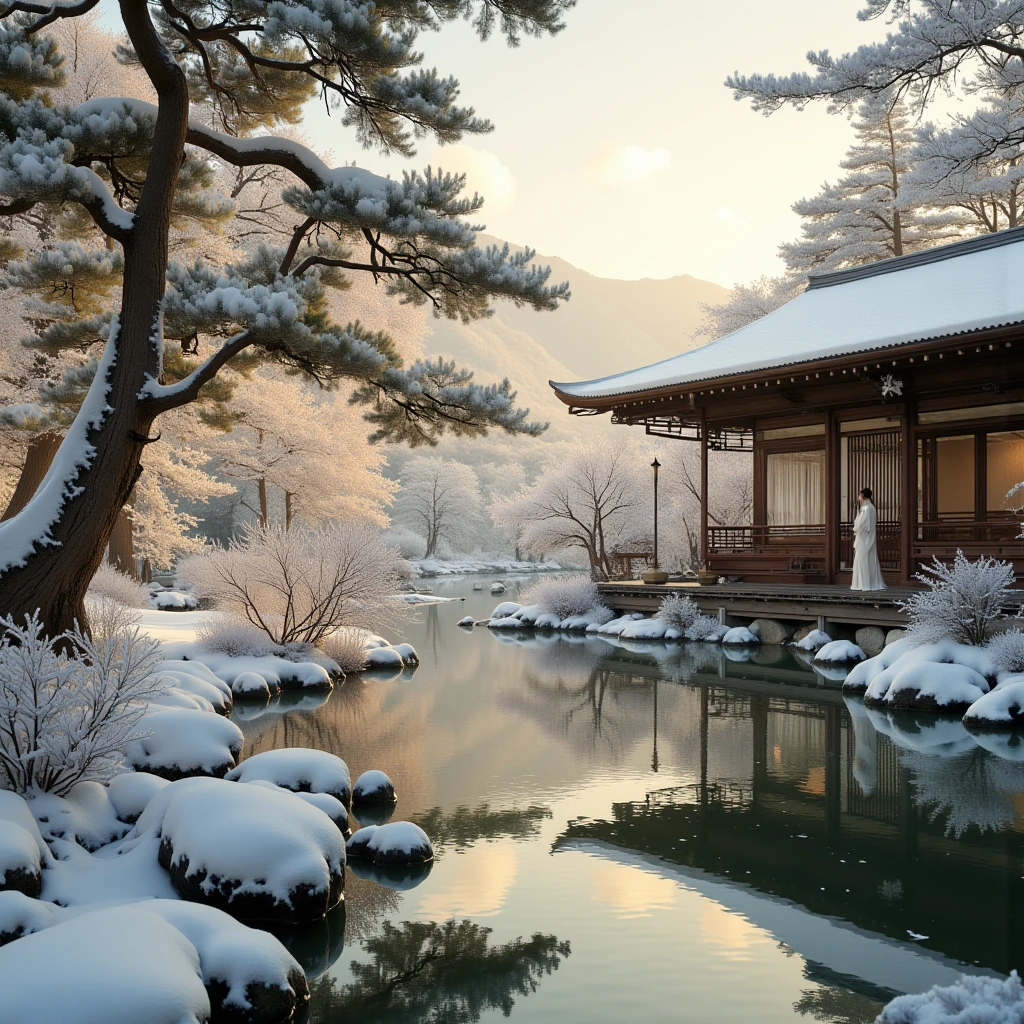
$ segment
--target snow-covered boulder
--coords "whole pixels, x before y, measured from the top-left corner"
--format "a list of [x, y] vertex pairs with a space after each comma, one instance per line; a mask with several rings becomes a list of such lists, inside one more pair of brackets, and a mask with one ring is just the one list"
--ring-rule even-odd
[[134, 824], [156, 793], [170, 784], [169, 780], [147, 772], [134, 771], [123, 773], [114, 777], [107, 785], [107, 794], [119, 820], [130, 824]]
[[888, 1003], [876, 1020], [876, 1024], [1017, 1024], [1024, 1019], [1024, 988], [1015, 970], [1005, 979], [981, 975], [963, 975], [958, 982], [948, 986], [935, 986], [925, 993], [899, 996]]
[[617, 636], [632, 623], [645, 617], [639, 613], [629, 613], [612, 619], [602, 624], [592, 626], [587, 628], [587, 632], [595, 632], [600, 635]]
[[[333, 685], [330, 672], [337, 670], [337, 664], [324, 657], [323, 664], [313, 661], [293, 661], [273, 654], [255, 655], [234, 655], [219, 651], [210, 651], [202, 648], [198, 642], [165, 644], [165, 651], [176, 660], [178, 665], [186, 665], [194, 669], [202, 664], [220, 683], [225, 684], [230, 697], [230, 686], [238, 674], [251, 671], [261, 674], [268, 682], [274, 680], [284, 689], [301, 689], [305, 688], [330, 690]], [[171, 663], [165, 662], [161, 670], [166, 671]]]
[[680, 630], [657, 618], [636, 620], [626, 625], [618, 635], [623, 639], [630, 640], [648, 640], [679, 639], [682, 635]]
[[507, 588], [500, 582], [491, 583], [490, 589], [490, 593], [494, 595], [499, 595], [505, 593]]
[[492, 618], [487, 621], [488, 628], [495, 630], [513, 630], [522, 629], [524, 625], [517, 617], [507, 616], [509, 617]]
[[255, 699], [268, 700], [273, 695], [280, 692], [280, 684], [275, 678], [272, 685], [262, 674], [252, 671], [247, 671], [237, 674], [231, 684], [232, 695], [240, 699]]
[[195, 696], [208, 703], [214, 711], [225, 716], [230, 714], [233, 706], [233, 694], [230, 686], [219, 681], [217, 685], [197, 672], [161, 666], [158, 674], [160, 679], [166, 686]]
[[393, 783], [384, 772], [377, 770], [368, 770], [358, 777], [353, 788], [352, 795], [353, 804], [365, 805], [382, 804], [393, 804], [398, 801]]
[[[910, 647], [904, 639], [884, 649], [880, 655], [854, 670], [847, 683], [857, 674], [855, 685], [859, 688], [865, 681], [864, 698], [866, 706], [918, 707], [922, 709], [940, 710], [963, 714], [973, 701], [991, 689], [998, 675], [998, 669], [990, 653], [983, 648], [957, 643], [950, 640]], [[931, 698], [936, 697], [935, 688], [944, 685], [949, 694], [946, 700], [932, 703]], [[915, 688], [926, 688], [921, 704], [912, 702]], [[893, 689], [898, 677], [901, 684]], [[844, 693], [850, 689], [844, 683]]]
[[148, 772], [172, 780], [199, 775], [221, 777], [234, 766], [241, 752], [244, 740], [241, 730], [232, 722], [220, 716], [192, 710], [151, 706], [139, 724], [143, 737], [126, 744], [126, 759], [136, 770]]
[[814, 661], [822, 663], [837, 665], [854, 664], [865, 660], [864, 652], [855, 644], [846, 640], [832, 640], [820, 648], [815, 655]]
[[[884, 698], [885, 703], [891, 708], [933, 711], [962, 715], [988, 691], [988, 684], [985, 678], [972, 668], [958, 664], [919, 662], [903, 668], [895, 674]], [[865, 703], [872, 699], [866, 696]]]
[[11, 822], [20, 826], [29, 832], [36, 844], [44, 863], [49, 859], [49, 850], [42, 836], [34, 815], [25, 799], [18, 794], [0, 788], [0, 822]]
[[865, 693], [868, 687], [879, 674], [888, 671], [892, 666], [908, 649], [907, 641], [904, 637], [888, 645], [879, 655], [865, 660], [854, 666], [848, 674], [843, 686], [844, 694], [857, 696]]
[[326, 793], [314, 793], [306, 791], [293, 791], [264, 780], [253, 780], [246, 784], [293, 794], [307, 803], [323, 812], [338, 828], [347, 837], [350, 833], [350, 826], [348, 810], [341, 801]]
[[963, 716], [963, 724], [973, 730], [994, 729], [1015, 729], [1024, 726], [1024, 673], [1005, 676], [996, 687], [976, 699]]
[[58, 909], [55, 904], [42, 902], [16, 890], [0, 891], [0, 947], [21, 937], [49, 927], [53, 923]]
[[348, 856], [379, 865], [390, 865], [405, 866], [425, 863], [433, 859], [433, 851], [431, 843], [425, 832], [412, 822], [401, 821], [378, 825], [368, 825], [356, 831], [347, 842]]
[[97, 782], [86, 780], [76, 784], [64, 798], [44, 791], [32, 793], [26, 801], [39, 826], [43, 838], [48, 841], [58, 839], [77, 844], [88, 851], [94, 851], [124, 836], [130, 827], [119, 818], [106, 787]]
[[180, 708], [199, 711], [206, 713], [217, 713], [217, 709], [208, 699], [178, 688], [172, 685], [148, 701], [150, 705], [172, 708]]
[[367, 652], [366, 661], [366, 667], [370, 669], [389, 668], [401, 669], [405, 667], [405, 662], [400, 653], [394, 647], [377, 647]]
[[419, 665], [420, 661], [418, 654], [414, 647], [408, 643], [393, 644], [393, 648], [401, 656], [406, 667], [414, 667]]
[[217, 907], [244, 921], [281, 921], [291, 923], [319, 920], [343, 898], [345, 845], [339, 830], [322, 811], [287, 791], [212, 779], [177, 790], [170, 786], [160, 826], [159, 862], [170, 874], [172, 884], [181, 898]]
[[832, 642], [832, 638], [824, 631], [815, 628], [810, 630], [800, 639], [793, 642], [792, 646], [797, 649], [808, 652], [817, 652], [819, 649]]
[[725, 646], [743, 646], [756, 645], [760, 643], [758, 636], [749, 628], [742, 626], [737, 626], [729, 629], [723, 636], [721, 642]]
[[490, 618], [495, 619], [500, 619], [513, 616], [518, 616], [523, 610], [523, 606], [515, 602], [507, 601], [509, 602], [503, 602], [496, 606], [491, 613]]
[[295, 747], [270, 750], [256, 754], [244, 760], [225, 777], [229, 780], [246, 783], [258, 780], [268, 781], [293, 792], [327, 793], [347, 807], [352, 799], [351, 775], [345, 761], [336, 755], [316, 749]]
[[467, 627], [471, 629], [476, 624], [473, 616], [466, 615], [457, 622], [458, 627]]
[[127, 905], [65, 910], [30, 901], [18, 907], [0, 907], [0, 930], [5, 918], [19, 918], [23, 936], [0, 949], [0, 974], [5, 980], [0, 1019], [6, 1021], [76, 1021], [109, 1024], [197, 1024], [211, 1020], [268, 1024], [290, 1021], [308, 999], [308, 987], [302, 969], [280, 941], [265, 931], [249, 928], [213, 908], [171, 900], [151, 900]]
[[150, 604], [153, 608], [166, 611], [190, 611], [199, 608], [199, 602], [195, 596], [187, 592], [176, 590], [162, 590], [152, 594], [150, 598]]
[[42, 885], [41, 879], [42, 865], [41, 853], [31, 832], [21, 825], [11, 821], [0, 819], [0, 891], [16, 891], [30, 897], [39, 897]]

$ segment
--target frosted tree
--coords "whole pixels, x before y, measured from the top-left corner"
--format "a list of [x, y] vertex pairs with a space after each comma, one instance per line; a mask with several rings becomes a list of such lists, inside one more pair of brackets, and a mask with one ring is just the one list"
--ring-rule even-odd
[[983, 98], [981, 106], [970, 115], [956, 115], [946, 127], [941, 128], [930, 122], [918, 129], [913, 169], [907, 180], [907, 191], [915, 200], [958, 214], [968, 230], [989, 233], [1018, 226], [1024, 216], [1024, 141], [1006, 142], [1013, 137], [1020, 138], [1024, 123], [1024, 106], [1016, 90], [1008, 92], [1000, 89], [997, 72], [985, 68], [976, 85]]
[[381, 475], [387, 458], [381, 448], [368, 443], [366, 426], [357, 408], [345, 401], [343, 395], [318, 398], [300, 379], [265, 368], [239, 380], [233, 391], [231, 407], [235, 420], [230, 433], [206, 446], [220, 461], [225, 474], [235, 480], [248, 482], [255, 493], [254, 504], [246, 503], [262, 526], [270, 524], [276, 491], [287, 529], [298, 516], [313, 524], [328, 518], [355, 519], [383, 526], [387, 523], [386, 509], [392, 501], [394, 486]]
[[[95, 0], [56, 4], [17, 0], [4, 9], [0, 33], [0, 215], [23, 213], [41, 205], [77, 208], [120, 246], [125, 266], [119, 308], [102, 330], [103, 347], [86, 396], [47, 477], [23, 511], [0, 526], [0, 608], [19, 615], [39, 607], [45, 628], [55, 634], [84, 616], [82, 595], [140, 471], [142, 454], [159, 416], [195, 401], [233, 359], [265, 360], [302, 372], [325, 386], [351, 381], [378, 438], [430, 444], [445, 430], [472, 436], [495, 426], [511, 433], [538, 433], [507, 381], [485, 387], [453, 364], [439, 359], [403, 365], [388, 337], [363, 325], [332, 322], [323, 295], [345, 274], [370, 274], [407, 302], [430, 303], [439, 315], [469, 319], [485, 315], [495, 296], [545, 311], [567, 296], [567, 285], [549, 285], [549, 270], [531, 264], [533, 251], [475, 247], [474, 218], [483, 200], [461, 195], [465, 179], [429, 168], [393, 181], [356, 166], [328, 167], [310, 148], [268, 133], [319, 93], [364, 147], [412, 155], [414, 136], [428, 134], [449, 143], [492, 126], [458, 101], [458, 81], [421, 68], [416, 35], [458, 17], [470, 17], [482, 37], [499, 28], [510, 40], [559, 31], [568, 0], [462, 0], [353, 8], [310, 0], [219, 4], [215, 10], [194, 3], [120, 4], [119, 15], [127, 40], [123, 56], [143, 69], [156, 95], [156, 105], [134, 98], [61, 105], [47, 95], [64, 77], [62, 56], [47, 27], [89, 12]], [[171, 224], [185, 200], [218, 210], [224, 198], [191, 188], [215, 161], [235, 167], [272, 166], [288, 172], [292, 182], [280, 194], [298, 222], [286, 246], [266, 246], [228, 265], [168, 263]]]
[[780, 254], [792, 274], [826, 272], [913, 252], [959, 236], [958, 218], [909, 203], [904, 191], [904, 181], [912, 166], [911, 161], [915, 141], [912, 122], [905, 108], [884, 93], [861, 102], [853, 123], [856, 139], [839, 166], [848, 173], [833, 184], [826, 183], [817, 195], [793, 203], [793, 209], [803, 220], [800, 239], [780, 246]]
[[538, 554], [567, 549], [580, 549], [585, 553], [591, 577], [595, 580], [607, 579], [612, 571], [612, 556], [617, 546], [650, 538], [649, 494], [651, 490], [646, 478], [649, 460], [632, 445], [623, 442], [617, 445], [578, 445], [540, 475], [534, 485], [492, 506], [492, 515], [498, 527], [519, 535], [522, 549]]
[[803, 277], [791, 276], [770, 277], [764, 276], [748, 285], [736, 285], [723, 302], [718, 304], [701, 303], [700, 307], [703, 318], [693, 334], [693, 338], [713, 340], [731, 333], [744, 327], [781, 307], [802, 292], [806, 283]]
[[985, 88], [1009, 101], [1009, 117], [989, 119], [984, 139], [969, 159], [981, 161], [1000, 152], [1007, 152], [1024, 142], [1024, 123], [1014, 99], [1024, 81], [1024, 6], [1003, 0], [951, 0], [947, 3], [935, 3], [930, 0], [866, 0], [859, 16], [863, 21], [888, 15], [894, 24], [882, 39], [838, 56], [824, 49], [807, 55], [813, 71], [782, 75], [756, 73], [730, 76], [726, 83], [738, 97], [750, 98], [754, 109], [768, 114], [786, 104], [801, 107], [814, 100], [824, 100], [832, 111], [846, 111], [863, 100], [885, 95], [904, 101], [919, 114], [937, 97], [982, 82]]
[[422, 535], [426, 541], [425, 558], [435, 557], [442, 542], [452, 549], [465, 549], [473, 540], [482, 525], [482, 499], [479, 481], [472, 467], [450, 459], [435, 457], [415, 457], [406, 463], [401, 473], [400, 486], [395, 498], [394, 517], [400, 523]]

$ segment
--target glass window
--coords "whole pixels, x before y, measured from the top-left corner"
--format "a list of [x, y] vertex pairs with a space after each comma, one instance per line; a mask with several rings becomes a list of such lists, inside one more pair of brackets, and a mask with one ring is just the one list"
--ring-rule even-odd
[[973, 519], [975, 511], [975, 445], [974, 434], [955, 436], [935, 438], [935, 505], [933, 518], [938, 520], [953, 519]]
[[998, 514], [1024, 505], [1024, 497], [1019, 493], [1010, 498], [1006, 497], [1013, 487], [1024, 481], [1024, 431], [1009, 431], [986, 434], [986, 467], [987, 471], [986, 490], [988, 512]]
[[767, 455], [767, 525], [801, 525], [822, 524], [824, 520], [824, 452], [819, 450], [806, 452], [772, 453]]

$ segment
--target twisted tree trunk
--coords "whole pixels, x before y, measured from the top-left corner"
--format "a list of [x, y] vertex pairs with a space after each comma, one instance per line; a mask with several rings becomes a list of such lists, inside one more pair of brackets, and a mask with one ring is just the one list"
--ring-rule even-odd
[[[120, 0], [121, 17], [137, 54], [158, 94], [158, 114], [146, 179], [131, 228], [110, 227], [125, 249], [121, 315], [108, 343], [115, 355], [111, 366], [102, 362], [75, 428], [69, 430], [55, 457], [54, 471], [66, 477], [57, 512], [39, 491], [7, 526], [20, 519], [28, 535], [38, 537], [31, 552], [0, 551], [0, 566], [6, 558], [19, 560], [0, 570], [0, 613], [20, 617], [38, 611], [46, 632], [53, 636], [87, 621], [83, 600], [88, 585], [101, 560], [121, 512], [141, 472], [140, 459], [157, 411], [150, 400], [139, 397], [149, 379], [156, 379], [160, 372], [161, 345], [154, 340], [165, 289], [171, 205], [185, 146], [189, 101], [185, 76], [156, 34], [146, 6], [134, 0]], [[107, 390], [101, 413], [90, 423], [83, 418], [98, 390]], [[85, 460], [80, 446], [82, 434], [93, 455]]]

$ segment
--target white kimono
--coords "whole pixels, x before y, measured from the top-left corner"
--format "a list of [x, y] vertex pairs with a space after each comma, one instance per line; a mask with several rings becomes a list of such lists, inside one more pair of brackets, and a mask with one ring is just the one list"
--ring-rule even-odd
[[851, 589], [857, 591], [869, 591], [886, 589], [877, 552], [877, 511], [873, 503], [869, 501], [862, 505], [853, 525], [854, 543], [854, 558]]

